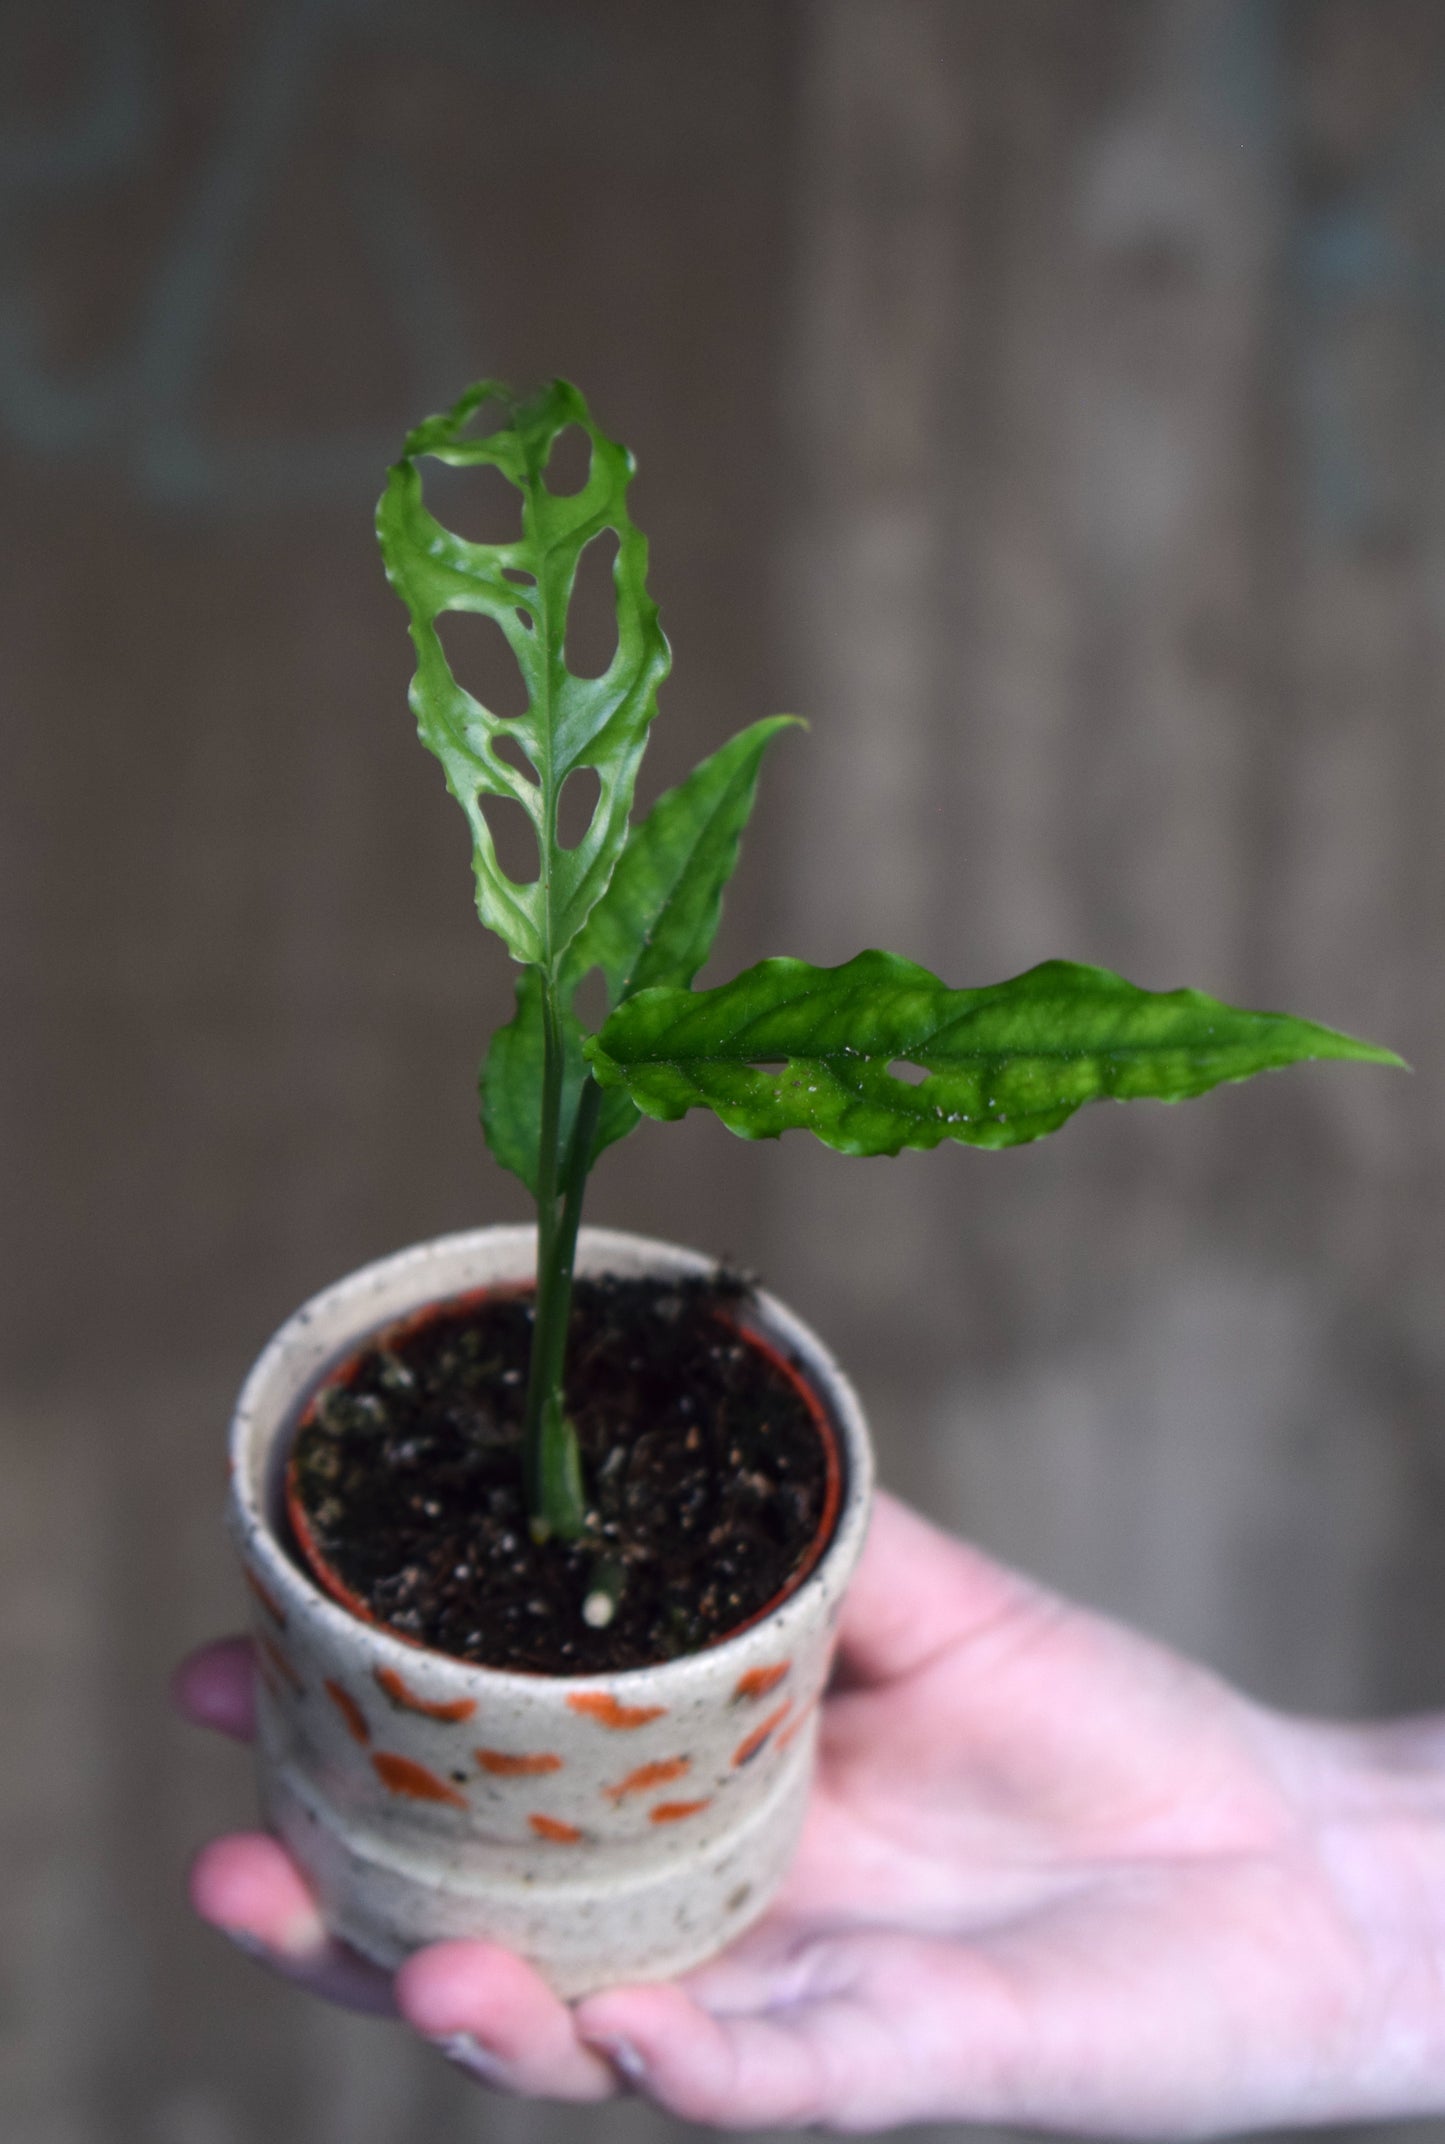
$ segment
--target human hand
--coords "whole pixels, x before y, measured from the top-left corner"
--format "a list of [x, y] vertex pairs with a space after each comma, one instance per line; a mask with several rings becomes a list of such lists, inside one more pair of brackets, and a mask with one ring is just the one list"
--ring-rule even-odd
[[[837, 1678], [824, 1707], [817, 1781], [799, 1855], [782, 1894], [762, 1921], [722, 1957], [674, 1984], [613, 1989], [565, 2007], [521, 1961], [484, 1943], [444, 1943], [414, 1955], [392, 1982], [328, 1943], [300, 1878], [269, 1838], [222, 1840], [201, 1855], [192, 1878], [196, 1908], [323, 1994], [387, 2007], [494, 2084], [560, 2098], [601, 2098], [625, 2081], [684, 2118], [737, 2128], [809, 2123], [856, 2130], [924, 2120], [967, 2120], [1156, 2136], [1438, 2111], [1445, 2106], [1445, 1718], [1356, 1729], [1285, 1719], [1127, 1629], [1061, 1602], [882, 1498], [844, 1613]], [[198, 1654], [178, 1679], [183, 1710], [208, 1724], [247, 1731], [250, 1675], [243, 1645]]]

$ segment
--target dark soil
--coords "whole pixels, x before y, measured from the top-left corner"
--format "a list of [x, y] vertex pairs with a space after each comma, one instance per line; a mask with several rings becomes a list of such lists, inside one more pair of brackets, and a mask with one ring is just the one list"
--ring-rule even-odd
[[[578, 1433], [590, 1506], [589, 1533], [578, 1542], [532, 1542], [521, 1487], [522, 1412], [532, 1325], [529, 1294], [462, 1300], [392, 1330], [328, 1382], [309, 1405], [295, 1439], [296, 1484], [316, 1541], [347, 1588], [397, 1633], [475, 1663], [546, 1673], [593, 1673], [641, 1666], [705, 1647], [755, 1615], [784, 1588], [811, 1546], [827, 1502], [826, 1452], [807, 1402], [780, 1363], [741, 1336], [737, 1284], [579, 1279], [569, 1337], [567, 1408]], [[618, 1595], [610, 1623], [591, 1628], [581, 1609], [598, 1588]]]

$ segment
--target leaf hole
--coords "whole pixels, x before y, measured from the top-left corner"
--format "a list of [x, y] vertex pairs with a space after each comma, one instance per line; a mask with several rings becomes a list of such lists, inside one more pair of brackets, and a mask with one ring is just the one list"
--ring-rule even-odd
[[559, 845], [569, 851], [578, 847], [590, 829], [601, 793], [600, 777], [594, 767], [577, 767], [567, 776], [558, 799], [557, 812], [557, 830]]
[[574, 496], [584, 490], [590, 479], [592, 462], [592, 441], [583, 428], [575, 423], [567, 426], [554, 439], [544, 471], [544, 478], [548, 489], [556, 496]]
[[489, 437], [507, 428], [514, 418], [511, 402], [505, 393], [495, 391], [484, 395], [476, 402], [461, 426], [457, 437], [462, 440], [471, 441]]
[[887, 1071], [891, 1077], [911, 1086], [917, 1086], [931, 1076], [927, 1069], [904, 1059], [896, 1059], [889, 1064]]
[[523, 569], [512, 567], [503, 567], [501, 571], [504, 578], [518, 585], [531, 588], [536, 586], [536, 576], [530, 572]]
[[453, 610], [438, 614], [435, 624], [449, 666], [457, 683], [502, 721], [517, 721], [529, 713], [529, 694], [514, 654], [498, 621], [484, 612]]
[[607, 529], [589, 541], [579, 558], [568, 608], [564, 652], [567, 667], [575, 678], [592, 680], [607, 673], [618, 647], [617, 600], [613, 574], [620, 543], [615, 531]]
[[444, 462], [428, 460], [425, 467], [424, 494], [427, 506], [444, 527], [468, 541], [481, 544], [505, 544], [517, 542], [522, 535], [521, 492], [490, 462], [458, 467]]
[[534, 786], [539, 783], [539, 776], [517, 737], [509, 732], [504, 732], [491, 738], [491, 747], [493, 755], [520, 774]]
[[483, 793], [476, 799], [492, 838], [499, 868], [516, 885], [533, 885], [540, 877], [540, 857], [536, 833], [531, 819], [524, 806], [515, 799]]
[[519, 605], [516, 610], [515, 615], [524, 628], [530, 632], [534, 630], [534, 619], [530, 611]]

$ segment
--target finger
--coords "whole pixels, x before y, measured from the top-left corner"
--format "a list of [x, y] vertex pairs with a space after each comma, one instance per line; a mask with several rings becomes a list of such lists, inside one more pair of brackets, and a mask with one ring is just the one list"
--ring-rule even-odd
[[836, 2004], [800, 2007], [774, 2015], [710, 2015], [682, 1985], [670, 1984], [612, 1990], [586, 2000], [577, 2007], [578, 2034], [638, 2089], [679, 2118], [724, 2129], [801, 2125], [853, 2116], [845, 2057], [839, 2058], [847, 2033], [840, 2031]]
[[790, 1943], [773, 1942], [744, 1961], [738, 1948], [674, 1985], [611, 1989], [577, 2005], [576, 2030], [637, 2086], [678, 2117], [724, 2129], [821, 2124], [849, 2131], [886, 2130], [900, 2124], [954, 2119], [1009, 2120], [1031, 2102], [1012, 2096], [1039, 2048], [1022, 2024], [1017, 1997], [972, 1951], [954, 1941], [900, 1937], [888, 1929], [807, 1936], [795, 1928]]
[[574, 2101], [595, 2101], [615, 2094], [618, 2075], [603, 2057], [579, 2043], [571, 2012], [527, 1962], [499, 1946], [479, 1941], [452, 1941], [431, 1946], [410, 1958], [397, 1974], [396, 1995], [401, 2016], [451, 2060], [494, 2087], [521, 2094]]
[[351, 2008], [387, 2015], [396, 2012], [389, 1975], [328, 1935], [308, 1888], [280, 1844], [266, 1833], [228, 1835], [203, 1848], [193, 1864], [189, 1884], [190, 1901], [197, 1914], [271, 1969], [325, 1998]]
[[171, 1699], [177, 1710], [194, 1724], [211, 1728], [247, 1742], [255, 1736], [254, 1657], [251, 1641], [243, 1636], [215, 1641], [198, 1649], [181, 1662], [171, 1678]]
[[886, 1682], [910, 1672], [949, 1645], [973, 1635], [1016, 1610], [1039, 1603], [1046, 1596], [1028, 1580], [929, 1523], [898, 1500], [881, 1491], [876, 1497], [865, 1549], [845, 1597], [840, 1626], [840, 1680], [846, 1684]]

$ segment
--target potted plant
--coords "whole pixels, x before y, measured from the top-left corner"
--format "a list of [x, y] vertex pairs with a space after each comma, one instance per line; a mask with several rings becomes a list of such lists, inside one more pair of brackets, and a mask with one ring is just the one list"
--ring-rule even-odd
[[[787, 716], [745, 729], [632, 826], [633, 784], [670, 656], [645, 586], [646, 543], [626, 512], [632, 461], [563, 381], [523, 403], [486, 381], [409, 435], [377, 512], [387, 575], [408, 609], [418, 659], [411, 706], [471, 826], [477, 909], [521, 966], [514, 1017], [494, 1036], [481, 1076], [482, 1124], [495, 1156], [535, 1193], [538, 1226], [446, 1237], [379, 1262], [322, 1293], [284, 1325], [250, 1375], [233, 1424], [231, 1516], [255, 1602], [263, 1801], [339, 1934], [383, 1964], [436, 1937], [484, 1933], [532, 1956], [562, 1994], [682, 1970], [726, 1942], [762, 1910], [785, 1870], [807, 1795], [814, 1709], [827, 1675], [830, 1629], [865, 1530], [872, 1460], [858, 1402], [822, 1346], [780, 1304], [696, 1254], [579, 1226], [590, 1166], [640, 1121], [706, 1107], [748, 1139], [804, 1128], [842, 1152], [876, 1155], [951, 1141], [997, 1149], [1041, 1137], [1098, 1097], [1177, 1099], [1307, 1057], [1399, 1062], [1389, 1052], [1289, 1016], [1235, 1010], [1191, 990], [1151, 994], [1099, 969], [1052, 961], [991, 989], [957, 990], [897, 955], [871, 950], [832, 970], [768, 958], [721, 987], [697, 991], [765, 752]], [[498, 470], [518, 492], [518, 534], [495, 544], [463, 540], [428, 509], [420, 467], [428, 459]], [[455, 612], [481, 613], [503, 633], [527, 692], [523, 714], [500, 716], [457, 682], [438, 625]], [[584, 546], [612, 534], [617, 648], [601, 676], [577, 676], [565, 659], [569, 607]], [[520, 806], [536, 842], [530, 876], [503, 868], [488, 813]], [[570, 778], [591, 773], [596, 799], [580, 836], [561, 839], [558, 803]], [[582, 488], [564, 491], [548, 471], [559, 438], [576, 427], [589, 448]], [[577, 1017], [578, 988], [600, 972], [610, 1008], [594, 1034]]]

